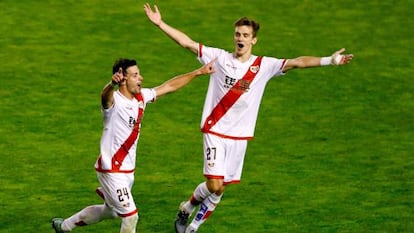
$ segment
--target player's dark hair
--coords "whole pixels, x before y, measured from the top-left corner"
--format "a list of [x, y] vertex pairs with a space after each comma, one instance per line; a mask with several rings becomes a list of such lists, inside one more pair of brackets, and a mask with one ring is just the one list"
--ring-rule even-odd
[[257, 22], [253, 20], [246, 17], [241, 17], [243, 18], [238, 19], [234, 24], [235, 27], [242, 26], [251, 26], [253, 29], [253, 37], [257, 37], [256, 36], [260, 28], [260, 24]]
[[116, 60], [113, 66], [112, 70], [112, 74], [114, 74], [119, 71], [119, 68], [122, 68], [123, 72], [123, 75], [127, 75], [127, 69], [132, 66], [137, 65], [137, 64], [136, 60], [124, 58], [119, 58], [121, 59]]

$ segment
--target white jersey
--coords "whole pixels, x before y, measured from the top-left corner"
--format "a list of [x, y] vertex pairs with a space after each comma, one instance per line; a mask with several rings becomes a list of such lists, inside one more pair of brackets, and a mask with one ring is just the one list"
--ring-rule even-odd
[[[104, 126], [100, 144], [100, 155], [95, 164], [95, 169], [99, 172], [115, 172], [130, 173], [135, 171], [136, 151], [139, 135], [139, 131], [141, 127], [141, 121], [147, 102], [155, 102], [156, 94], [154, 89], [143, 88], [141, 91], [140, 98], [135, 98], [131, 100], [122, 95], [119, 90], [113, 93], [114, 101], [113, 106], [108, 109], [102, 109]], [[129, 138], [129, 146], [126, 145]]]
[[[211, 128], [208, 132], [225, 138], [242, 139], [251, 139], [254, 135], [254, 131], [260, 104], [267, 83], [272, 77], [285, 74], [282, 71], [287, 60], [268, 57], [263, 57], [261, 63], [260, 67], [256, 67], [256, 75], [252, 82], [247, 83], [243, 89], [243, 93], [237, 100]], [[203, 111], [201, 125], [202, 130], [205, 122], [216, 106], [226, 94], [234, 85], [238, 80], [242, 79], [249, 70], [253, 69], [252, 65], [258, 56], [252, 55], [249, 60], [243, 63], [236, 59], [233, 54], [221, 49], [209, 47], [199, 44], [198, 59], [203, 65], [216, 58], [215, 66], [216, 72], [211, 74]]]

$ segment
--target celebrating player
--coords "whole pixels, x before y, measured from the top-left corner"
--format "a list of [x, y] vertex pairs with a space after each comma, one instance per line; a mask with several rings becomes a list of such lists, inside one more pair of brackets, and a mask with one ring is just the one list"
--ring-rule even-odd
[[[283, 75], [289, 70], [297, 68], [304, 68], [328, 65], [344, 65], [351, 61], [354, 55], [350, 54], [343, 55], [344, 49], [337, 51], [331, 56], [325, 57], [303, 56], [292, 59], [280, 59], [272, 57], [252, 55], [252, 48], [257, 42], [257, 35], [259, 28], [259, 22], [244, 17], [236, 21], [233, 37], [234, 45], [234, 52], [228, 52], [222, 49], [207, 46], [194, 41], [185, 34], [169, 25], [162, 20], [161, 14], [156, 4], [153, 10], [148, 3], [144, 5], [144, 9], [150, 21], [177, 43], [197, 55], [200, 62], [205, 64], [217, 57], [215, 65], [217, 72], [210, 75], [210, 80], [202, 116], [201, 127], [203, 133], [204, 159], [204, 175], [207, 181], [201, 183], [196, 187], [189, 200], [181, 203], [175, 224], [176, 232], [182, 233], [187, 232], [196, 232], [200, 226], [211, 214], [219, 203], [221, 199], [226, 185], [240, 181], [245, 154], [248, 140], [253, 138], [259, 106], [263, 95], [266, 83], [273, 77]], [[200, 206], [191, 223], [187, 225], [189, 219], [197, 206]]]
[[[120, 59], [115, 62], [112, 70], [113, 74], [110, 82], [105, 85], [101, 94], [101, 99], [104, 127], [100, 144], [100, 154], [95, 164], [98, 179], [101, 186], [96, 191], [104, 200], [105, 204], [88, 206], [79, 212], [66, 219], [58, 218], [52, 219], [52, 226], [56, 233], [68, 232], [79, 226], [94, 224], [102, 220], [118, 217], [122, 218], [120, 233], [135, 233], [138, 219], [138, 210], [135, 204], [131, 191], [133, 183], [136, 158], [136, 150], [141, 126], [141, 122], [146, 104], [153, 102], [159, 97], [179, 89], [186, 85], [195, 77], [214, 72], [213, 61], [196, 70], [175, 77], [154, 88], [142, 88], [143, 78], [135, 60], [127, 59]], [[119, 89], [115, 90], [118, 85]]]

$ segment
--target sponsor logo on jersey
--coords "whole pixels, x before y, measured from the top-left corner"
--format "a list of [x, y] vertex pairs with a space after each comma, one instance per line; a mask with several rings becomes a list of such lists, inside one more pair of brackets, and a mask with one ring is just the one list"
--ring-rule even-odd
[[246, 92], [249, 90], [251, 81], [246, 80], [242, 79], [241, 78], [238, 82], [238, 85], [235, 85], [237, 81], [237, 79], [227, 76], [225, 76], [225, 82], [224, 87], [228, 89], [232, 88], [233, 91], [242, 92]]

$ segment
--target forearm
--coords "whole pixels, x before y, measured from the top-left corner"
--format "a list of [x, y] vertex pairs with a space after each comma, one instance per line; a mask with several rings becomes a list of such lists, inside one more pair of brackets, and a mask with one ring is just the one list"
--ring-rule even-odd
[[210, 62], [199, 68], [188, 73], [179, 75], [165, 82], [161, 85], [155, 88], [156, 93], [157, 97], [164, 95], [168, 93], [176, 91], [181, 88], [183, 87], [193, 80], [197, 76], [210, 74], [215, 72], [214, 63], [217, 60], [215, 59]]
[[289, 59], [287, 63], [284, 68], [284, 71], [287, 71], [291, 69], [298, 68], [306, 68], [322, 66], [331, 65], [343, 65], [348, 63], [352, 60], [353, 56], [352, 54], [346, 54], [342, 55], [341, 53], [346, 50], [344, 48], [335, 52], [335, 53], [328, 57], [303, 56], [292, 59]]
[[301, 61], [299, 62], [298, 63], [298, 68], [303, 68], [314, 67], [321, 66], [321, 57], [307, 56], [302, 56], [298, 58]]
[[189, 37], [184, 33], [174, 28], [167, 24], [163, 21], [161, 21], [159, 25], [157, 25], [164, 33], [182, 47], [188, 49], [194, 53], [197, 53], [197, 43], [195, 42]]
[[203, 74], [198, 70], [196, 70], [191, 72], [184, 74], [179, 75], [165, 82], [159, 86], [155, 88], [156, 94], [157, 92], [157, 97], [159, 97], [169, 93], [174, 92], [180, 89], [188, 84], [197, 76]]
[[103, 108], [106, 109], [107, 109], [112, 106], [113, 102], [113, 94], [115, 90], [115, 86], [112, 82], [107, 83], [104, 87], [101, 93], [101, 103]]
[[176, 91], [188, 84], [193, 80], [196, 76], [194, 72], [190, 72], [190, 73], [180, 75], [175, 77], [169, 81], [167, 85], [171, 86], [170, 87], [170, 92]]

